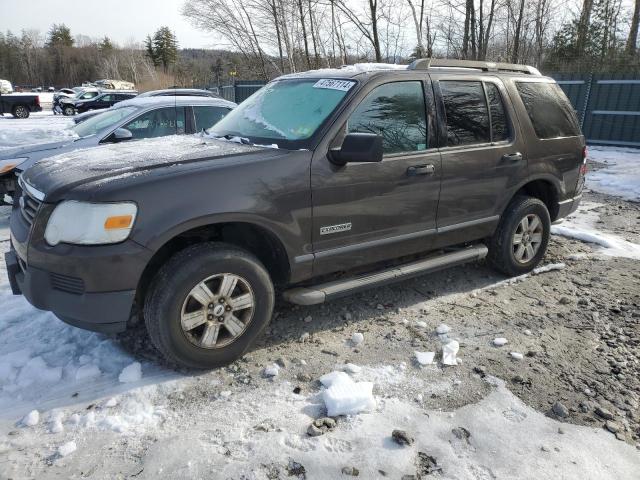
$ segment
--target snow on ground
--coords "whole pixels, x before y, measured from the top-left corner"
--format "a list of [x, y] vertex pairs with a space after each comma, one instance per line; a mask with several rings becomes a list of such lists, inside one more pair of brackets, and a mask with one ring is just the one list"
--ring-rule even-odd
[[[559, 235], [583, 241], [594, 245], [597, 253], [617, 257], [623, 257], [635, 259], [640, 259], [640, 245], [628, 241], [616, 235], [602, 231], [597, 228], [597, 223], [601, 217], [594, 210], [602, 206], [601, 204], [583, 201], [576, 212], [570, 216], [558, 225], [553, 225], [551, 230], [552, 234]], [[638, 161], [640, 164], [640, 157]]]
[[0, 155], [4, 149], [36, 143], [42, 143], [51, 142], [75, 136], [72, 132], [65, 128], [73, 125], [71, 118], [60, 115], [53, 115], [51, 111], [44, 111], [42, 112], [32, 113], [30, 117], [26, 119], [17, 119], [8, 114], [0, 117]]
[[589, 146], [589, 159], [603, 164], [607, 167], [589, 172], [587, 176], [587, 187], [595, 191], [621, 197], [629, 200], [640, 201], [640, 149], [622, 148]]

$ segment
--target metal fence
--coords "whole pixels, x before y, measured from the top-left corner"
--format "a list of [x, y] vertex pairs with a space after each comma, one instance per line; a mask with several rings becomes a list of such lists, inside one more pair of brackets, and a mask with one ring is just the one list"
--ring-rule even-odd
[[568, 96], [578, 114], [582, 129], [588, 143], [608, 145], [640, 147], [640, 79], [637, 75], [573, 74], [551, 74]]
[[247, 81], [236, 81], [233, 85], [223, 86], [221, 88], [221, 94], [224, 99], [237, 103], [240, 103], [250, 96], [256, 91], [263, 87], [266, 83], [265, 81], [257, 80], [249, 80]]

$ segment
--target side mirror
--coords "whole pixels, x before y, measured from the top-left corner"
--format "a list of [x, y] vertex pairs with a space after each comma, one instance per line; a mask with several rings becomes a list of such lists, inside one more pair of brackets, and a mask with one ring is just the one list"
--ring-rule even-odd
[[383, 154], [382, 137], [376, 134], [370, 133], [348, 133], [345, 137], [341, 147], [330, 150], [328, 155], [330, 160], [337, 165], [344, 165], [350, 162], [382, 162]]
[[115, 130], [111, 136], [111, 141], [116, 143], [119, 142], [129, 140], [133, 138], [133, 136], [132, 132], [124, 128], [119, 128]]

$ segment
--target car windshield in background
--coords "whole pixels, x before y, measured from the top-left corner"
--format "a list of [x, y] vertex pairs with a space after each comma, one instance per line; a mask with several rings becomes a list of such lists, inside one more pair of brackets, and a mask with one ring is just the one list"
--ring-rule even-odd
[[349, 80], [319, 79], [283, 80], [270, 83], [255, 93], [233, 110], [210, 130], [211, 134], [218, 136], [236, 136], [248, 138], [256, 143], [265, 142], [274, 143], [284, 147], [296, 147], [312, 136], [346, 96], [349, 90], [355, 85], [355, 81]]
[[82, 138], [94, 135], [101, 130], [113, 126], [118, 122], [132, 113], [137, 110], [135, 107], [121, 107], [123, 108], [110, 109], [105, 111], [78, 124], [70, 129]]

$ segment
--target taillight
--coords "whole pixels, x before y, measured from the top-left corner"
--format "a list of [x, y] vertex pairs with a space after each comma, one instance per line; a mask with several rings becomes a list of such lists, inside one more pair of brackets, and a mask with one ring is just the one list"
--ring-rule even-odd
[[36, 106], [40, 106], [40, 102], [39, 95], [36, 95], [36, 102], [35, 100]]

